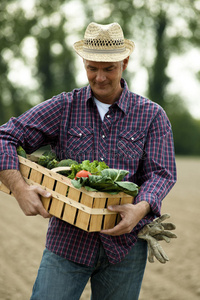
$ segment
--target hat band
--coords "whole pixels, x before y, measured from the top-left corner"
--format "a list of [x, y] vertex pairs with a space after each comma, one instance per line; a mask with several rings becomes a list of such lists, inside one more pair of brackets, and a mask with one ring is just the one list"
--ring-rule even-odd
[[116, 54], [121, 53], [127, 50], [126, 49], [124, 46], [123, 48], [117, 49], [95, 49], [83, 48], [83, 51], [86, 52], [91, 53], [106, 54]]

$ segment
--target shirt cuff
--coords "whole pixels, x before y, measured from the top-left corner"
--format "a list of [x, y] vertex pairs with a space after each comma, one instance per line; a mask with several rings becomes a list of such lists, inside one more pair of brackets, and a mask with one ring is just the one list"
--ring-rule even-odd
[[5, 153], [4, 154], [0, 154], [0, 171], [4, 170], [13, 169], [19, 170], [19, 163], [18, 156], [8, 155], [10, 154]]
[[139, 193], [134, 200], [134, 204], [136, 204], [142, 201], [145, 201], [149, 203], [151, 208], [151, 213], [158, 217], [159, 216], [161, 215], [161, 205], [162, 203], [161, 199], [160, 202], [153, 194], [149, 193], [145, 193], [140, 195], [140, 193]]

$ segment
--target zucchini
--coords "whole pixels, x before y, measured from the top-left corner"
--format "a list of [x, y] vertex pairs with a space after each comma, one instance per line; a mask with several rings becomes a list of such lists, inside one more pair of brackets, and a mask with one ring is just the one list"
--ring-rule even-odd
[[23, 157], [26, 158], [27, 157], [26, 154], [25, 150], [20, 146], [19, 146], [16, 148], [17, 152], [18, 155]]

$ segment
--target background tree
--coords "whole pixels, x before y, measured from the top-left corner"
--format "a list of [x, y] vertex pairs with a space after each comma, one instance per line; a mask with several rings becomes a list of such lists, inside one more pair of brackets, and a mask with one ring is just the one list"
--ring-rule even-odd
[[[65, 90], [71, 90], [75, 85], [74, 59], [74, 55], [71, 48], [66, 41], [67, 33], [66, 26], [67, 20], [61, 8], [64, 1], [44, 1], [37, 0], [31, 10], [26, 14], [23, 6], [19, 6], [22, 1], [8, 1], [2, 0], [0, 4], [0, 51], [1, 55], [0, 62], [0, 103], [1, 107], [0, 114], [0, 121], [2, 125], [12, 115], [17, 116], [33, 105], [47, 99], [53, 95]], [[13, 77], [13, 68], [18, 71], [20, 77], [20, 68], [28, 68], [33, 78], [27, 85], [20, 85], [17, 79]], [[26, 83], [28, 78], [23, 78]]]

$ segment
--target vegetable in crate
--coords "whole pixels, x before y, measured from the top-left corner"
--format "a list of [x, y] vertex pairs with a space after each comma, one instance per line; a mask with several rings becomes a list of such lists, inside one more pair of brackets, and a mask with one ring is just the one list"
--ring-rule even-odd
[[77, 173], [82, 170], [85, 170], [93, 174], [99, 175], [100, 174], [102, 170], [109, 168], [106, 164], [105, 162], [100, 162], [96, 160], [95, 160], [92, 162], [88, 161], [90, 160], [85, 160], [80, 164], [75, 164], [77, 165], [72, 164], [71, 167], [71, 173], [68, 177], [71, 179], [74, 179]]
[[40, 156], [38, 160], [38, 164], [42, 166], [47, 167], [48, 163], [53, 160], [55, 160], [53, 159], [57, 160], [55, 152], [49, 150], [47, 151], [46, 151]]
[[25, 150], [20, 146], [19, 146], [16, 148], [17, 152], [18, 155], [23, 157], [26, 158], [27, 157], [26, 154]]
[[49, 150], [45, 151], [43, 154], [42, 152], [42, 156], [48, 156], [50, 160], [57, 159], [55, 152], [51, 151], [52, 150]]
[[47, 167], [47, 166], [51, 159], [50, 160], [49, 156], [41, 155], [43, 156], [40, 156], [38, 160], [38, 164], [42, 166]]
[[48, 170], [49, 169], [52, 169], [57, 167], [59, 162], [55, 159], [54, 159], [50, 161], [49, 161], [47, 165]]
[[77, 161], [70, 159], [63, 159], [65, 160], [61, 160], [58, 164], [58, 167], [64, 166], [71, 167], [72, 163], [73, 164], [77, 165], [79, 163]]
[[[72, 165], [76, 166], [74, 165], [78, 165], [78, 162], [74, 160], [70, 159], [63, 159], [65, 160], [61, 160], [58, 164], [57, 167], [71, 167]], [[65, 170], [67, 171], [59, 171], [58, 173], [62, 174], [63, 175], [67, 176], [71, 174], [71, 170], [69, 171]]]
[[83, 170], [79, 171], [76, 175], [75, 180], [77, 180], [79, 178], [83, 177], [88, 178], [90, 174], [91, 175], [92, 175], [89, 171]]
[[108, 193], [112, 194], [116, 194], [120, 192], [123, 192], [130, 195], [134, 197], [137, 195], [139, 187], [134, 183], [127, 181], [122, 181], [124, 178], [129, 172], [125, 170], [122, 170], [106, 168], [100, 172], [100, 175], [90, 175], [87, 177], [82, 177], [74, 179], [71, 181], [75, 188], [80, 188], [83, 186], [88, 191], [99, 191]]

